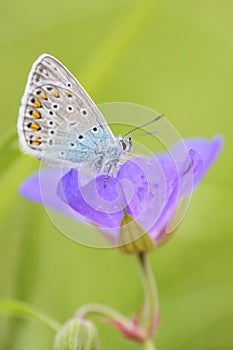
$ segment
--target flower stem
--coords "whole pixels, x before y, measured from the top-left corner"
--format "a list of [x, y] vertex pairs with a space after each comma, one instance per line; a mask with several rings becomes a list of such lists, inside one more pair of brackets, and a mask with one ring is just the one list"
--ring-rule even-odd
[[102, 304], [95, 303], [91, 304], [87, 304], [80, 307], [76, 313], [75, 317], [80, 318], [86, 318], [93, 315], [102, 316], [106, 318], [109, 324], [113, 325], [116, 328], [127, 338], [133, 340], [140, 341], [138, 342], [143, 342], [146, 337], [147, 333], [145, 330], [135, 323], [132, 319], [128, 318], [123, 315], [118, 311], [108, 306]]
[[148, 331], [148, 335], [153, 336], [155, 332], [157, 326], [159, 314], [158, 294], [154, 276], [147, 253], [142, 253], [137, 255], [140, 275], [144, 290], [145, 298], [144, 322], [144, 326]]
[[102, 304], [96, 303], [91, 303], [81, 306], [77, 311], [75, 316], [79, 318], [85, 318], [92, 315], [97, 315], [106, 317], [110, 319], [113, 319], [125, 324], [129, 322], [129, 319], [116, 310], [108, 306]]
[[156, 350], [156, 348], [152, 341], [153, 340], [148, 339], [150, 340], [147, 340], [147, 341], [143, 343], [143, 350]]
[[94, 315], [106, 317], [108, 323], [112, 325], [120, 331], [125, 337], [134, 341], [140, 342], [145, 350], [149, 350], [156, 349], [151, 340], [154, 335], [157, 328], [158, 320], [158, 295], [154, 277], [148, 257], [146, 253], [141, 253], [137, 255], [139, 268], [140, 273], [145, 295], [145, 306], [143, 312], [143, 324], [139, 323], [141, 316], [131, 319], [126, 317], [116, 310], [108, 306], [96, 303], [83, 305], [78, 310], [75, 316], [78, 318], [87, 318]]

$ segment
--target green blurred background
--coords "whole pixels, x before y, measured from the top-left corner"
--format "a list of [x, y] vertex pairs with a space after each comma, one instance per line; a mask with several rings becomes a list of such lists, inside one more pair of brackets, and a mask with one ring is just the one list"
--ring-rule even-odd
[[[1, 118], [0, 217], [1, 223], [0, 246], [0, 296], [18, 298], [32, 303], [62, 322], [71, 316], [82, 303], [95, 301], [109, 304], [129, 315], [134, 313], [142, 303], [143, 295], [134, 257], [124, 256], [113, 250], [93, 249], [74, 243], [59, 232], [51, 223], [44, 209], [19, 197], [17, 189], [21, 181], [33, 171], [39, 168], [39, 162], [17, 151], [16, 123], [20, 101], [31, 65], [41, 53], [46, 52], [56, 56], [72, 71], [97, 103], [119, 101], [138, 103], [152, 108], [166, 115], [184, 137], [223, 135], [225, 140], [224, 151], [193, 197], [188, 213], [173, 240], [150, 255], [159, 288], [161, 311], [161, 321], [156, 341], [159, 350], [233, 349], [233, 305], [232, 301], [233, 289], [232, 269], [233, 265], [232, 164], [233, 134], [232, 125], [233, 35], [233, 0], [160, 1], [118, 0], [98, 0], [40, 1], [36, 3], [26, 0], [1, 1], [0, 36], [1, 58], [0, 72]], [[41, 350], [52, 349], [53, 333], [42, 324], [31, 320], [20, 320], [3, 314], [0, 318], [0, 350]], [[102, 324], [99, 328], [101, 340], [101, 349], [139, 349], [140, 347], [122, 339], [115, 330]], [[88, 228], [77, 223], [77, 229], [88, 232]]]

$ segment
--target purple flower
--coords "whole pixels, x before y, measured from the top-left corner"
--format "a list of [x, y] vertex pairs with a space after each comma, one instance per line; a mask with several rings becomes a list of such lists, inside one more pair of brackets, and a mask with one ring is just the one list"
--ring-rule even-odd
[[[170, 231], [173, 231], [184, 215], [188, 201], [193, 191], [214, 162], [222, 149], [222, 137], [216, 137], [211, 140], [200, 138], [185, 140], [186, 154], [179, 158], [181, 145], [177, 145], [168, 153], [163, 153], [150, 157], [134, 157], [121, 166], [115, 177], [109, 177], [106, 188], [104, 185], [104, 175], [98, 176], [85, 185], [80, 186], [79, 174], [75, 168], [62, 175], [60, 169], [43, 168], [25, 181], [20, 188], [21, 195], [30, 200], [47, 206], [84, 223], [91, 223], [99, 228], [113, 245], [118, 245], [119, 237], [123, 219], [126, 215], [135, 220], [138, 226], [151, 237], [156, 244], [160, 243]], [[181, 200], [185, 199], [186, 206], [179, 211]]]

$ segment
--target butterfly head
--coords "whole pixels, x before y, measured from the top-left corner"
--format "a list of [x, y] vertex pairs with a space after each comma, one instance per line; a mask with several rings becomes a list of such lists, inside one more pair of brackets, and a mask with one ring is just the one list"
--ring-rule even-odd
[[132, 140], [130, 136], [128, 139], [128, 140], [124, 137], [119, 137], [119, 142], [123, 152], [125, 153], [129, 153], [131, 150], [133, 145], [132, 144]]

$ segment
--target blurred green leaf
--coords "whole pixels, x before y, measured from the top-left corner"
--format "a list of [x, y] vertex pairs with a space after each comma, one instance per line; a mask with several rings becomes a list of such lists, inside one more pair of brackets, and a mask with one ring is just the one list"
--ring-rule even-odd
[[15, 316], [25, 317], [29, 317], [38, 320], [42, 322], [52, 330], [56, 332], [60, 329], [60, 324], [52, 318], [35, 307], [27, 303], [16, 300], [10, 300], [5, 299], [7, 300], [0, 300], [0, 312], [3, 313], [10, 313], [14, 315]]
[[10, 132], [5, 136], [4, 134], [1, 138], [0, 145], [0, 165], [1, 163], [0, 172], [0, 176], [7, 171], [10, 166], [11, 166], [13, 162], [15, 162], [18, 157], [19, 159], [20, 154], [16, 132], [16, 130], [13, 130]]
[[99, 43], [98, 48], [86, 63], [86, 68], [84, 68], [84, 75], [89, 88], [89, 93], [94, 96], [97, 96], [103, 88], [107, 81], [110, 80], [113, 73], [117, 68], [121, 61], [135, 42], [138, 37], [140, 37], [154, 15], [157, 5], [157, 1], [151, 0], [147, 0], [143, 1], [135, 2], [135, 6], [127, 10], [127, 13], [123, 15], [123, 18], [119, 20], [111, 30], [107, 32], [103, 40]]

